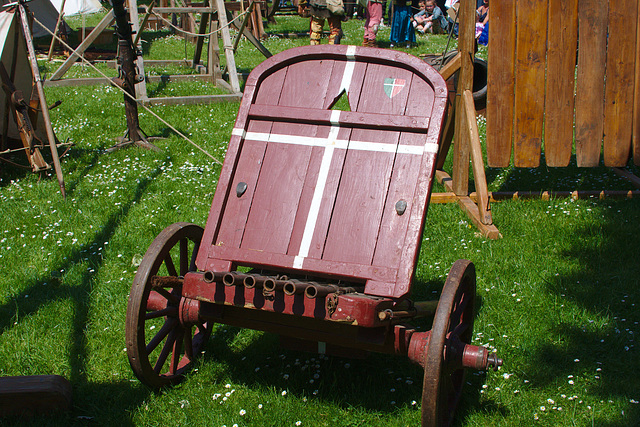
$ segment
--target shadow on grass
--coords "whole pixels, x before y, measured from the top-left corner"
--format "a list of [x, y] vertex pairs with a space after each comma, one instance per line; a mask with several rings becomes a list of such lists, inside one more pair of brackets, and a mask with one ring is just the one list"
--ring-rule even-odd
[[638, 425], [640, 421], [640, 405], [631, 401], [640, 401], [640, 357], [636, 337], [639, 331], [640, 279], [640, 247], [638, 239], [640, 235], [640, 201], [636, 200], [607, 201], [608, 209], [603, 209], [604, 216], [598, 224], [577, 229], [577, 238], [568, 239], [571, 243], [560, 255], [573, 263], [577, 259], [581, 269], [573, 274], [544, 277], [547, 291], [565, 305], [578, 308], [587, 320], [573, 323], [561, 318], [552, 330], [554, 343], [536, 348], [524, 369], [533, 384], [543, 386], [569, 384], [581, 398], [586, 395], [595, 396], [600, 399], [600, 412], [605, 410], [611, 399], [623, 402], [624, 414], [617, 413], [618, 422], [609, 414], [595, 414], [594, 425]]
[[[141, 179], [132, 197], [110, 216], [91, 242], [71, 252], [63, 263], [51, 268], [53, 272], [69, 271], [77, 264], [87, 262], [94, 266], [95, 273], [90, 274], [86, 269], [79, 280], [68, 284], [60, 274], [36, 277], [31, 285], [15, 296], [6, 304], [0, 306], [0, 333], [4, 333], [25, 318], [37, 312], [42, 307], [52, 302], [62, 300], [71, 300], [74, 304], [69, 362], [71, 369], [69, 380], [72, 385], [75, 406], [72, 413], [61, 415], [61, 420], [86, 414], [108, 412], [109, 420], [114, 413], [122, 414], [122, 419], [119, 425], [127, 425], [131, 424], [127, 410], [136, 408], [149, 394], [148, 390], [128, 382], [97, 384], [89, 380], [86, 375], [88, 354], [85, 333], [89, 323], [89, 314], [92, 310], [90, 295], [94, 276], [102, 265], [102, 257], [95, 252], [91, 254], [83, 250], [110, 240], [120, 225], [127, 217], [132, 207], [139, 202], [149, 184], [161, 173], [164, 165], [159, 165], [149, 177]], [[71, 185], [72, 192], [77, 182]], [[164, 164], [171, 162], [167, 157]], [[35, 425], [32, 418], [28, 423]], [[47, 425], [48, 421], [40, 425]], [[57, 423], [52, 419], [53, 424]]]

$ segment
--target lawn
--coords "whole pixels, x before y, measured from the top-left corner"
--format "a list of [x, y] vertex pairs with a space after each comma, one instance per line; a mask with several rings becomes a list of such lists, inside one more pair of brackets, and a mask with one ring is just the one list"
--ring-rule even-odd
[[[62, 161], [68, 199], [62, 200], [54, 173], [39, 175], [2, 163], [0, 171], [0, 376], [60, 374], [72, 382], [74, 402], [71, 412], [46, 416], [0, 419], [0, 425], [291, 426], [419, 426], [422, 371], [405, 358], [374, 354], [360, 361], [281, 350], [275, 335], [218, 325], [200, 360], [181, 384], [156, 393], [134, 378], [124, 348], [125, 314], [130, 287], [141, 258], [156, 235], [173, 222], [186, 221], [204, 226], [239, 103], [154, 107], [152, 111], [192, 140], [185, 141], [141, 107], [140, 125], [148, 135], [165, 137], [154, 141], [160, 152], [132, 148], [105, 153], [126, 130], [122, 94], [110, 86], [47, 88], [47, 102], [64, 101], [50, 113], [58, 139], [75, 143]], [[483, 239], [456, 204], [430, 205], [413, 291], [419, 298], [436, 298], [455, 259], [472, 259], [478, 272], [474, 342], [496, 350], [506, 363], [498, 372], [469, 372], [455, 423], [466, 426], [561, 425], [636, 425], [640, 423], [640, 358], [635, 340], [638, 332], [640, 293], [640, 201], [636, 199], [514, 200], [492, 204], [494, 219], [504, 238], [497, 240]], [[569, 168], [487, 169], [490, 190], [632, 190], [632, 186], [607, 168], [576, 168], [574, 160]], [[194, 47], [168, 32], [145, 36], [145, 58], [159, 59], [191, 57]], [[304, 38], [279, 38], [278, 33], [306, 31], [309, 22], [295, 16], [280, 16], [263, 44], [274, 53], [309, 42]], [[149, 91], [160, 96], [218, 93], [219, 89], [205, 83], [148, 84]], [[248, 72], [264, 58], [244, 39], [235, 58], [240, 71]], [[415, 55], [441, 52], [448, 43], [445, 36], [420, 37], [417, 47], [403, 50]], [[361, 44], [362, 20], [346, 21], [344, 43]], [[74, 76], [98, 76], [90, 67], [77, 65], [72, 71]], [[45, 76], [58, 66], [41, 60], [41, 70]], [[381, 28], [379, 39], [388, 40], [389, 28]], [[116, 71], [100, 65], [100, 70], [113, 78]], [[478, 116], [479, 131], [484, 132], [485, 119]], [[77, 18], [68, 20], [76, 29], [81, 21]], [[150, 69], [149, 74], [176, 70]], [[218, 160], [202, 154], [202, 148]]]

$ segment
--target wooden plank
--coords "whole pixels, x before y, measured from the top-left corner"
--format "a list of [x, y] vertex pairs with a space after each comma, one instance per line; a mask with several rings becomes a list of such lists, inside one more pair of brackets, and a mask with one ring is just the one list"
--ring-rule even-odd
[[581, 167], [594, 167], [599, 165], [603, 134], [604, 98], [604, 86], [606, 59], [608, 2], [604, 2], [596, 0], [579, 0], [578, 6], [579, 20], [579, 43], [576, 90], [575, 113], [575, 125], [576, 155], [577, 165]]
[[633, 125], [633, 92], [635, 72], [635, 38], [628, 35], [636, 33], [638, 0], [617, 0], [614, 7], [609, 7], [609, 17], [606, 72], [607, 76], [605, 86], [604, 145], [603, 149], [605, 166], [616, 167], [623, 167], [627, 165], [631, 152], [631, 141]]
[[[397, 153], [393, 166], [392, 174], [380, 227], [373, 261], [373, 265], [390, 266], [398, 265], [401, 261], [411, 215], [412, 208], [421, 201], [417, 194], [418, 182], [421, 172], [421, 167], [425, 156]], [[433, 89], [424, 79], [414, 78], [411, 83], [405, 114], [412, 116], [422, 115], [430, 118], [435, 100]], [[427, 135], [404, 132], [400, 137], [400, 145], [424, 146], [427, 142]], [[405, 202], [406, 210], [401, 215], [396, 209], [396, 204]], [[432, 159], [435, 153], [429, 155]]]
[[486, 147], [487, 151], [487, 162], [489, 167], [506, 167], [510, 164], [513, 138], [515, 74], [516, 20], [516, 1], [498, 1], [491, 4], [491, 29], [489, 35], [488, 61]]
[[0, 377], [0, 416], [17, 415], [31, 415], [35, 413], [48, 413], [59, 410], [71, 410], [72, 394], [71, 384], [63, 377], [56, 375], [35, 375], [28, 376]]
[[544, 111], [545, 65], [547, 26], [547, 13], [540, 13], [547, 10], [548, 0], [522, 0], [517, 3], [517, 12], [516, 70], [515, 95], [514, 162], [515, 167], [538, 167], [540, 161]]
[[[340, 115], [339, 125], [345, 127], [358, 127], [372, 129], [400, 131], [413, 131], [426, 134], [429, 124], [429, 117], [424, 117], [409, 115], [396, 115], [380, 113], [368, 113], [344, 111]], [[326, 109], [313, 109], [306, 107], [291, 107], [264, 105], [253, 105], [249, 111], [250, 118], [283, 122], [291, 122], [321, 125], [330, 125], [334, 119], [332, 117], [332, 110]]]
[[495, 240], [503, 237], [495, 225], [491, 224], [485, 224], [481, 221], [478, 206], [467, 196], [458, 198], [458, 203], [462, 210], [466, 213], [468, 217], [484, 237]]
[[573, 129], [574, 115], [574, 95], [578, 24], [578, 0], [558, 0], [549, 2], [549, 11], [546, 90], [544, 137], [544, 146], [546, 165], [554, 167], [568, 166], [571, 158], [574, 135]]
[[[279, 98], [287, 70], [284, 68], [266, 77], [255, 98], [244, 99], [235, 126], [236, 132], [232, 137], [219, 182], [214, 198], [206, 229], [213, 231], [217, 228], [215, 235], [205, 235], [206, 240], [221, 246], [239, 247], [241, 242], [262, 162], [266, 148], [266, 142], [260, 141], [245, 140], [238, 133], [243, 131], [246, 125], [248, 131], [257, 132], [270, 132], [272, 123], [264, 122], [245, 123], [250, 103], [255, 102], [268, 103]], [[247, 190], [241, 197], [237, 197], [236, 190], [242, 181], [247, 185]], [[254, 89], [252, 85], [250, 91], [245, 90], [245, 97], [249, 95]], [[215, 221], [215, 227], [208, 223]]]
[[454, 57], [439, 70], [439, 72], [446, 81], [455, 74], [460, 69], [461, 65], [461, 54], [459, 51]]
[[632, 142], [634, 165], [640, 165], [640, 60], [637, 58], [640, 58], [640, 6], [637, 14], [636, 43], [636, 54], [635, 79], [634, 102], [634, 126], [633, 131]]

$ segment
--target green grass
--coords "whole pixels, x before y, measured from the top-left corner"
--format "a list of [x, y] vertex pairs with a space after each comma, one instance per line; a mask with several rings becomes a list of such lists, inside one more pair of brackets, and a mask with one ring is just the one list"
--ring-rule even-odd
[[[154, 142], [162, 152], [132, 148], [109, 154], [104, 153], [126, 129], [122, 95], [110, 87], [47, 88], [48, 101], [64, 100], [51, 114], [58, 139], [76, 143], [62, 162], [68, 197], [61, 199], [54, 174], [37, 175], [3, 164], [0, 171], [0, 375], [60, 374], [72, 381], [74, 402], [71, 412], [44, 417], [1, 419], [0, 425], [95, 425], [294, 426], [362, 426], [419, 425], [422, 371], [403, 357], [373, 354], [364, 360], [349, 360], [281, 350], [274, 335], [218, 325], [202, 359], [181, 385], [153, 393], [134, 378], [123, 347], [127, 295], [139, 261], [154, 237], [167, 225], [181, 220], [204, 225], [221, 167], [140, 108], [140, 124], [148, 135], [166, 137]], [[623, 426], [640, 424], [640, 358], [635, 340], [638, 333], [640, 202], [636, 200], [555, 200], [508, 201], [492, 204], [493, 217], [504, 238], [492, 242], [480, 236], [456, 204], [430, 206], [414, 286], [415, 298], [436, 298], [455, 259], [472, 259], [478, 271], [478, 292], [474, 342], [497, 350], [506, 363], [499, 372], [470, 372], [456, 419], [459, 425], [505, 425]], [[486, 169], [491, 190], [633, 189], [606, 168], [572, 168]], [[218, 159], [223, 158], [238, 107], [237, 103], [193, 106], [154, 107], [154, 111]], [[154, 39], [148, 55], [157, 59], [184, 52], [184, 43], [174, 36]], [[263, 58], [244, 40], [236, 57], [240, 70], [250, 70]], [[172, 83], [161, 89], [163, 94], [191, 94], [217, 90], [206, 84]], [[278, 17], [278, 25], [266, 29], [270, 33], [304, 31], [309, 22], [295, 17]], [[444, 48], [445, 37], [422, 38], [411, 54], [434, 53]], [[274, 36], [264, 42], [273, 53], [308, 42], [304, 39], [279, 39]], [[361, 43], [362, 21], [345, 22], [346, 43]], [[381, 29], [380, 40], [388, 40], [388, 29]]]

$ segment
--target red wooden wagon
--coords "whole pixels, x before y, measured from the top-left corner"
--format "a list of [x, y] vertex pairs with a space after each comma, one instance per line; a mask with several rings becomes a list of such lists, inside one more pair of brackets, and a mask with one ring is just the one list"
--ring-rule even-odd
[[[457, 260], [447, 279], [439, 301], [414, 302], [409, 299], [434, 172], [440, 129], [445, 111], [447, 87], [440, 75], [423, 61], [402, 52], [351, 46], [317, 46], [292, 49], [264, 61], [249, 76], [205, 230], [194, 224], [180, 223], [169, 226], [155, 239], [143, 259], [133, 283], [127, 313], [127, 351], [135, 375], [148, 386], [159, 387], [179, 380], [211, 333], [214, 322], [273, 332], [299, 341], [320, 352], [369, 351], [404, 354], [425, 368], [422, 404], [422, 425], [449, 424], [460, 395], [465, 367], [482, 369], [502, 363], [484, 348], [470, 345], [475, 293], [475, 270], [471, 261]], [[434, 316], [432, 331], [418, 332], [405, 322], [424, 316]]]

